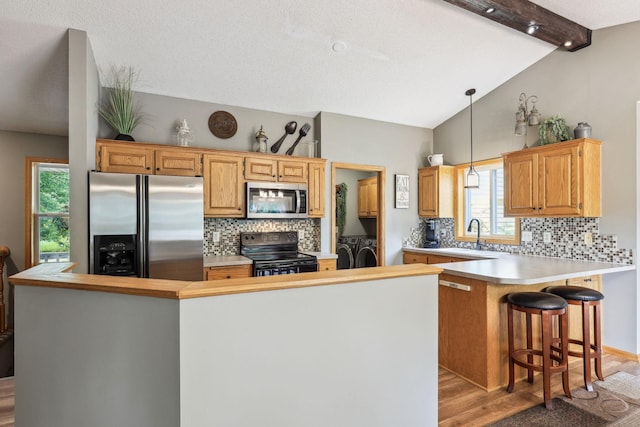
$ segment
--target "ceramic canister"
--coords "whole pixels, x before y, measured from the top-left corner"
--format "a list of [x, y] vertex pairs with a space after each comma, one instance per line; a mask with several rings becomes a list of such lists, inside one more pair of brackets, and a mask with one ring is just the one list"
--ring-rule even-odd
[[574, 130], [574, 136], [576, 139], [583, 138], [590, 138], [592, 129], [590, 125], [586, 122], [579, 122], [575, 129]]

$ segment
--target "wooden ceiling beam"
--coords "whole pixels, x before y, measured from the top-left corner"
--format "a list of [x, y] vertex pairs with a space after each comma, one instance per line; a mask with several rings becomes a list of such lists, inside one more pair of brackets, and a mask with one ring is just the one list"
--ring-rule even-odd
[[[547, 42], [563, 50], [575, 51], [591, 45], [591, 30], [527, 0], [443, 0], [447, 2], [509, 27]], [[535, 31], [528, 33], [529, 26], [536, 26]], [[492, 13], [487, 12], [493, 7]]]

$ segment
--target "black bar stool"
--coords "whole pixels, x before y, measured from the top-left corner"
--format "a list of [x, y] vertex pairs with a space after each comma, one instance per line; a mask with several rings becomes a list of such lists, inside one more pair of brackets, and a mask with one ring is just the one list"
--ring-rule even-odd
[[[509, 393], [513, 392], [515, 380], [515, 364], [525, 368], [528, 372], [528, 382], [533, 383], [533, 371], [542, 372], [543, 382], [544, 404], [547, 409], [552, 409], [550, 386], [550, 378], [552, 374], [561, 372], [564, 392], [567, 397], [572, 398], [569, 388], [568, 367], [568, 332], [567, 301], [560, 297], [550, 293], [540, 292], [519, 292], [506, 295], [508, 305], [508, 336], [509, 358], [509, 384], [507, 389]], [[526, 348], [515, 349], [514, 338], [514, 326], [513, 315], [515, 311], [522, 312], [526, 314]], [[532, 315], [541, 315], [541, 348], [533, 348], [532, 321]], [[558, 325], [557, 337], [553, 333], [553, 320], [554, 316], [558, 318]], [[534, 356], [542, 356], [541, 364], [534, 363]], [[559, 343], [559, 347], [554, 347], [554, 342]]]
[[[586, 390], [593, 391], [591, 376], [591, 360], [595, 359], [595, 370], [597, 377], [601, 380], [605, 380], [602, 371], [601, 321], [600, 302], [605, 296], [596, 290], [578, 286], [555, 286], [545, 289], [546, 292], [562, 297], [571, 305], [577, 305], [582, 307], [582, 340], [574, 338], [569, 338], [569, 343], [576, 344], [581, 346], [581, 351], [573, 351], [569, 349], [569, 356], [580, 357], [583, 359], [584, 380]], [[593, 307], [593, 322], [594, 342], [591, 344], [591, 326], [590, 317], [591, 307]]]

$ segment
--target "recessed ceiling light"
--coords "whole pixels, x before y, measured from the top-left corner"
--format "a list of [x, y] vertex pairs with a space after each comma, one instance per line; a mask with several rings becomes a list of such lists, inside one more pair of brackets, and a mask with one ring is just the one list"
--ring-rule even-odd
[[483, 11], [488, 14], [489, 14], [493, 13], [496, 9], [493, 7], [488, 7]]
[[341, 41], [336, 41], [332, 46], [332, 51], [336, 53], [340, 53], [345, 51], [347, 47], [345, 42]]
[[565, 47], [569, 47], [572, 46], [573, 42], [571, 41], [566, 41], [564, 44]]

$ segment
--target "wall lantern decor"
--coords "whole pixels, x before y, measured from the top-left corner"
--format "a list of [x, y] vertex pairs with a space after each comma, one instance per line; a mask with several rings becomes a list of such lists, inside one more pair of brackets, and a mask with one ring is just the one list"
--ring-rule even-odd
[[[535, 95], [527, 97], [525, 93], [521, 93], [519, 97], [519, 103], [518, 110], [516, 113], [516, 118], [515, 135], [522, 136], [527, 134], [527, 126], [539, 125], [541, 116], [535, 105], [538, 99]], [[529, 101], [531, 101], [531, 110], [529, 110]]]

